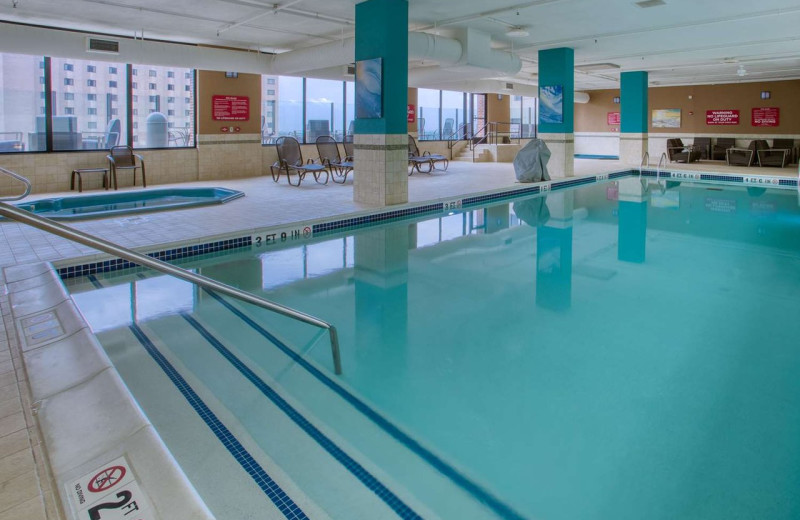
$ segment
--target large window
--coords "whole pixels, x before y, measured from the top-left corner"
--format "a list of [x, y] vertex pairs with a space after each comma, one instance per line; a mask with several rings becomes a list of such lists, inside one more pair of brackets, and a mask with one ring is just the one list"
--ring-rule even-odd
[[[134, 117], [133, 146], [141, 148], [187, 147], [194, 146], [194, 75], [192, 70], [178, 67], [164, 67], [148, 65], [132, 65], [133, 75], [148, 76], [151, 82], [137, 84], [131, 89], [137, 101], [133, 103]], [[171, 94], [170, 85], [179, 84], [178, 90], [186, 91], [187, 97], [175, 98]], [[168, 72], [176, 72], [179, 79], [170, 78]]]
[[418, 137], [422, 140], [433, 140], [440, 139], [441, 128], [440, 125], [440, 91], [420, 88], [418, 91]]
[[[466, 122], [466, 96], [463, 92], [449, 91], [442, 91], [442, 130], [441, 139], [448, 139], [456, 135], [456, 131]], [[466, 137], [462, 127], [458, 137], [461, 138]]]
[[[114, 146], [127, 143], [127, 125], [126, 110], [121, 111], [122, 117], [111, 114], [113, 109], [126, 106], [124, 102], [120, 105], [118, 92], [121, 90], [103, 74], [109, 64], [98, 62], [72, 59], [52, 58], [51, 63], [53, 93], [51, 107], [52, 120], [53, 150], [76, 150], [107, 149]], [[101, 81], [89, 83], [88, 78], [90, 74]], [[89, 67], [95, 67], [101, 74], [87, 72]], [[121, 63], [113, 67], [125, 67]], [[65, 80], [75, 78], [74, 82]], [[71, 78], [63, 77], [68, 74]]]
[[[137, 73], [136, 67], [119, 63], [20, 55], [0, 53], [0, 152], [91, 150], [104, 150], [116, 145], [130, 145], [137, 147], [194, 146], [194, 72], [190, 69], [147, 66], [144, 74], [155, 70], [157, 74], [146, 86], [147, 94], [133, 96], [134, 104], [128, 105], [129, 69]], [[173, 96], [169, 111], [161, 102], [170, 86], [175, 84], [175, 70], [180, 71], [185, 95], [176, 102]], [[135, 130], [130, 136], [129, 125]]]
[[511, 96], [510, 108], [511, 120], [513, 125], [511, 132], [523, 138], [536, 137], [536, 98], [532, 97], [516, 96]]
[[306, 79], [306, 142], [315, 144], [317, 137], [327, 135], [331, 136], [338, 141], [343, 140], [344, 130], [344, 109], [343, 105], [344, 99], [344, 85], [342, 81], [311, 79]]
[[279, 98], [277, 103], [278, 107], [278, 111], [277, 132], [278, 136], [291, 136], [297, 139], [298, 141], [303, 142], [303, 108], [304, 104], [303, 87], [303, 78], [289, 77], [280, 76], [278, 82], [278, 86]]
[[[0, 53], [0, 152], [40, 151], [45, 149], [45, 137], [44, 117], [39, 115], [44, 114], [45, 92], [43, 64], [43, 57]], [[38, 138], [40, 132], [43, 139]]]

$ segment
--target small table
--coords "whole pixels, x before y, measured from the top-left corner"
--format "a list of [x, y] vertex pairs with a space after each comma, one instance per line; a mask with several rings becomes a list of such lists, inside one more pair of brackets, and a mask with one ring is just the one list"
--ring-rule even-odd
[[103, 173], [103, 185], [104, 189], [109, 190], [108, 181], [108, 168], [85, 168], [83, 169], [76, 169], [72, 170], [71, 180], [70, 185], [70, 190], [74, 190], [75, 181], [76, 175], [78, 180], [78, 188], [79, 192], [82, 192], [82, 179], [81, 175], [85, 173]]

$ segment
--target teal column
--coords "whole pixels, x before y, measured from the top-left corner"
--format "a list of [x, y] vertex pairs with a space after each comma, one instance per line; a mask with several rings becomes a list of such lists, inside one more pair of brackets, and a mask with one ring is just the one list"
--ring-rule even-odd
[[636, 164], [641, 163], [644, 154], [648, 149], [648, 123], [649, 119], [648, 98], [648, 73], [643, 71], [634, 71], [632, 72], [623, 72], [620, 79], [621, 87], [621, 115], [620, 138], [620, 160], [625, 163]]
[[552, 153], [547, 167], [551, 177], [565, 177], [572, 176], [574, 171], [574, 50], [570, 48], [558, 48], [539, 51], [538, 55], [539, 79], [539, 136], [547, 145]]
[[[408, 4], [406, 0], [369, 0], [356, 5], [355, 56], [356, 62], [376, 58], [382, 58], [382, 95], [383, 117], [370, 119], [355, 119], [354, 130], [356, 134], [407, 134], [408, 38]], [[355, 87], [358, 98], [359, 85]]]
[[[354, 179], [354, 201], [369, 205], [380, 206], [406, 203], [408, 199], [407, 150], [408, 20], [408, 4], [406, 0], [367, 0], [356, 5], [355, 53], [356, 65], [356, 119], [354, 125], [355, 172]], [[367, 117], [368, 110], [361, 109], [381, 107], [379, 116]], [[380, 57], [381, 63], [379, 69], [374, 62], [368, 67], [364, 66], [365, 60], [373, 60]], [[376, 70], [380, 71], [380, 79], [376, 78]], [[363, 74], [368, 69], [372, 72]]]

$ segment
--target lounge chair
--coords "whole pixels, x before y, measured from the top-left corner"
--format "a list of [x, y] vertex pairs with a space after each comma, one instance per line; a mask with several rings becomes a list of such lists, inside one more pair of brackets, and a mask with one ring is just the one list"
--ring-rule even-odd
[[342, 160], [336, 140], [329, 136], [319, 136], [316, 140], [316, 146], [318, 151], [320, 163], [326, 166], [331, 173], [332, 180], [336, 183], [344, 184], [347, 178], [347, 174], [353, 171], [354, 165], [353, 161]]
[[702, 160], [706, 160], [710, 158], [711, 154], [711, 138], [707, 137], [695, 137], [693, 143], [693, 147], [701, 152], [700, 159]]
[[[780, 147], [779, 139], [775, 139], [772, 148], [764, 140], [763, 147], [756, 152], [759, 166], [771, 166], [783, 168], [788, 164], [791, 158], [791, 146], [787, 143]], [[787, 142], [792, 140], [783, 140]]]
[[712, 146], [710, 159], [715, 160], [727, 160], [727, 149], [735, 147], [735, 138], [717, 138], [716, 143]]
[[115, 191], [118, 187], [117, 176], [117, 170], [133, 170], [133, 185], [136, 186], [136, 170], [141, 168], [143, 185], [146, 189], [146, 178], [145, 165], [142, 155], [134, 154], [131, 147], [127, 146], [115, 146], [111, 148], [110, 153], [107, 157], [110, 167], [111, 178], [109, 182], [113, 184]]
[[352, 133], [344, 136], [343, 142], [343, 146], [345, 151], [344, 161], [354, 162], [354, 142]]
[[[432, 154], [427, 151], [420, 153], [415, 140], [410, 134], [408, 137], [408, 158], [410, 169], [409, 175], [412, 175], [415, 169], [422, 173], [431, 173], [433, 169], [446, 171], [449, 165], [449, 161], [445, 156], [438, 154]], [[443, 168], [437, 167], [436, 163], [445, 163]]]
[[[277, 139], [275, 143], [279, 160], [273, 164], [270, 168], [273, 180], [278, 183], [281, 171], [285, 172], [289, 184], [295, 186], [299, 186], [307, 173], [312, 173], [317, 183], [323, 184], [327, 184], [329, 178], [329, 174], [325, 166], [320, 164], [316, 164], [311, 160], [304, 163], [300, 147], [298, 141], [292, 137], [282, 136]], [[298, 180], [296, 184], [291, 183], [290, 171], [298, 174]], [[325, 173], [325, 182], [320, 182], [321, 173]]]
[[683, 144], [681, 139], [676, 138], [674, 139], [667, 139], [667, 152], [670, 162], [681, 162], [690, 163], [699, 160], [701, 154], [699, 150], [694, 149], [693, 145], [688, 146]]
[[752, 140], [747, 149], [741, 148], [729, 148], [727, 151], [727, 162], [729, 165], [740, 166], [749, 166], [758, 165], [758, 151], [770, 148], [765, 140]]

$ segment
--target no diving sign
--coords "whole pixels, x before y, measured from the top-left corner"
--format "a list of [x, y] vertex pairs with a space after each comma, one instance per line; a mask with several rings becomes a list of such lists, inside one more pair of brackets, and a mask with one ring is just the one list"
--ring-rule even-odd
[[86, 474], [69, 485], [69, 492], [73, 503], [78, 513], [77, 518], [84, 520], [152, 520], [156, 518], [145, 495], [139, 485], [124, 456]]

